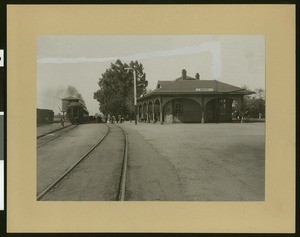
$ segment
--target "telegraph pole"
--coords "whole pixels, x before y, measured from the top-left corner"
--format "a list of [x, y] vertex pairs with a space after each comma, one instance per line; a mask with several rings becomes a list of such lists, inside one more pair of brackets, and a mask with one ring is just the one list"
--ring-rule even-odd
[[137, 98], [136, 83], [136, 71], [134, 67], [129, 67], [124, 69], [128, 70], [132, 70], [133, 72], [134, 79], [133, 77], [134, 83], [134, 111], [135, 121], [135, 125], [137, 125]]
[[137, 98], [136, 83], [136, 71], [133, 67], [134, 81], [134, 101], [135, 117], [135, 125], [137, 125]]

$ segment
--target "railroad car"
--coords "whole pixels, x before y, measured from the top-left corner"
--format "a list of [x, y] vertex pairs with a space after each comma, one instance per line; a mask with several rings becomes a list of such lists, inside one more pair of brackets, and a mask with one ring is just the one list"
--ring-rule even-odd
[[67, 108], [67, 117], [69, 121], [73, 124], [80, 124], [85, 123], [89, 121], [89, 114], [85, 106], [79, 102], [71, 102], [69, 106]]
[[79, 98], [72, 97], [69, 97], [62, 99], [62, 111], [65, 115], [66, 112], [66, 116], [69, 121], [73, 124], [80, 124], [89, 122], [89, 113], [85, 105], [82, 103], [81, 102]]
[[54, 112], [53, 110], [45, 109], [37, 109], [37, 124], [53, 123], [54, 116]]

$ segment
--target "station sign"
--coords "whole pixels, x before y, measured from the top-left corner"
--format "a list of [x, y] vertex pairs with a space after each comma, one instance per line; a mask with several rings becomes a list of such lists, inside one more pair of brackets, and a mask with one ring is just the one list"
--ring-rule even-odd
[[196, 92], [210, 92], [215, 90], [212, 88], [196, 88]]

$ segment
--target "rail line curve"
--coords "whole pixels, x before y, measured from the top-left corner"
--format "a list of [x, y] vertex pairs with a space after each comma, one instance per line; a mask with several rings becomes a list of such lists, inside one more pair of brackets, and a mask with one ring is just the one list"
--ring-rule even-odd
[[37, 200], [39, 201], [40, 200], [53, 188], [61, 181], [80, 163], [87, 157], [88, 157], [91, 152], [94, 151], [97, 146], [102, 143], [107, 136], [110, 132], [110, 127], [106, 125], [108, 129], [107, 130], [107, 131], [103, 137], [85, 154], [73, 165], [66, 171], [55, 181], [50, 185], [42, 192], [37, 196]]

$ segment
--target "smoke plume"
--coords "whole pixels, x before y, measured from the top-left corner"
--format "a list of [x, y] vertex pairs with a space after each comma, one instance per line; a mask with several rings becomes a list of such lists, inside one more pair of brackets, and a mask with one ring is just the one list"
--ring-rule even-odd
[[66, 90], [66, 97], [70, 96], [80, 99], [80, 102], [85, 105], [85, 102], [82, 96], [75, 87], [72, 86], [68, 86]]
[[49, 88], [43, 93], [39, 95], [37, 107], [43, 109], [50, 109], [54, 111], [55, 113], [59, 113], [61, 109], [62, 102], [61, 99], [72, 96], [79, 99], [81, 103], [85, 105], [85, 102], [82, 96], [75, 87], [68, 85], [70, 86], [65, 87], [61, 86], [62, 87], [53, 88]]

